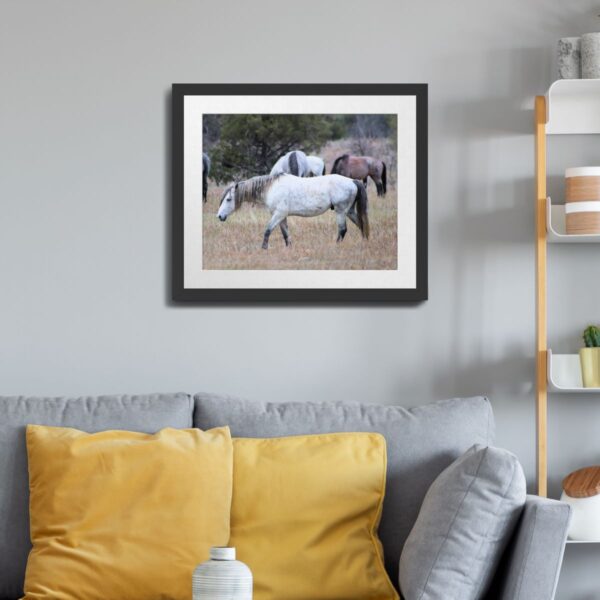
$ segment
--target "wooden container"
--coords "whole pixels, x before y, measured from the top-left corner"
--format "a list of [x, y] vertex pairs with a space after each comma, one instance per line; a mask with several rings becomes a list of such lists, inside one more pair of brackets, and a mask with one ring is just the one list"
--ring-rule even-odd
[[578, 167], [567, 169], [565, 174], [566, 180], [566, 203], [565, 207], [566, 223], [566, 232], [571, 235], [586, 234], [600, 234], [600, 167]]
[[563, 481], [563, 493], [560, 499], [572, 507], [572, 518], [568, 534], [570, 539], [581, 541], [600, 541], [600, 466], [592, 466], [580, 469], [568, 475]]

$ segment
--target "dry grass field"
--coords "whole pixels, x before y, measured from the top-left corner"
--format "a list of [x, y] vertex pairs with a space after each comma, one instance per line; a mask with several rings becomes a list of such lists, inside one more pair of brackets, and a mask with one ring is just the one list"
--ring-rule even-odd
[[[351, 221], [347, 220], [348, 231], [344, 240], [337, 244], [337, 227], [334, 211], [328, 211], [320, 216], [305, 218], [292, 216], [287, 219], [292, 243], [291, 247], [286, 247], [278, 227], [271, 235], [268, 251], [261, 248], [265, 228], [271, 215], [262, 204], [245, 205], [229, 216], [226, 222], [220, 222], [216, 215], [225, 186], [218, 187], [210, 182], [207, 202], [204, 206], [203, 219], [203, 269], [215, 270], [395, 270], [397, 266], [397, 195], [395, 183], [395, 161], [392, 169], [388, 163], [388, 188], [386, 197], [377, 197], [375, 184], [370, 180], [367, 188], [369, 204], [370, 239], [364, 240], [359, 230]], [[326, 160], [328, 174], [335, 157], [342, 153], [343, 143], [339, 141], [328, 144], [319, 154]]]

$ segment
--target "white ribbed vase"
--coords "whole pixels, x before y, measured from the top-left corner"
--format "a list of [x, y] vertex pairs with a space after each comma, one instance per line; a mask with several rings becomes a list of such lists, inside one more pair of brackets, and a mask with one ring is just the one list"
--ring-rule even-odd
[[236, 548], [214, 547], [210, 551], [210, 560], [196, 567], [192, 577], [193, 600], [252, 600], [253, 581], [252, 574], [248, 566], [241, 562], [236, 560]]

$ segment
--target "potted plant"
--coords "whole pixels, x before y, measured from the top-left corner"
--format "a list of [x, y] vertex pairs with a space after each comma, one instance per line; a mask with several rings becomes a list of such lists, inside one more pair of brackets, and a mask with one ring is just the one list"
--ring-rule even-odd
[[587, 388], [592, 387], [600, 387], [600, 328], [591, 325], [584, 330], [583, 337], [586, 346], [579, 351], [582, 374], [583, 386]]

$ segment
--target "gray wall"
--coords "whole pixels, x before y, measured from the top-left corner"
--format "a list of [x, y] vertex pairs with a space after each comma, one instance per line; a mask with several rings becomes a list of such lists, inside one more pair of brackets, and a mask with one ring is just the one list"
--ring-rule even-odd
[[[0, 0], [0, 387], [3, 394], [84, 394], [165, 390], [210, 390], [269, 400], [349, 400], [414, 405], [453, 395], [490, 394], [497, 415], [498, 443], [518, 453], [533, 486], [534, 468], [534, 261], [532, 101], [554, 78], [555, 39], [600, 27], [597, 2], [585, 0], [479, 0], [410, 2], [396, 0], [280, 1]], [[415, 308], [212, 308], [172, 306], [168, 301], [167, 239], [169, 134], [168, 92], [171, 82], [426, 82], [430, 84], [430, 300]], [[589, 248], [551, 248], [551, 340], [557, 348], [576, 351], [580, 329], [590, 321], [597, 321], [598, 264]], [[554, 398], [551, 402], [551, 448], [553, 489], [570, 469], [598, 461], [598, 443], [592, 440], [600, 415], [598, 398]], [[599, 597], [598, 549], [569, 547], [558, 598], [580, 600]], [[587, 140], [565, 139], [551, 145], [550, 162], [557, 196], [563, 194], [559, 175], [567, 164], [598, 163], [600, 151]], [[575, 298], [571, 291], [584, 279], [586, 292]]]

